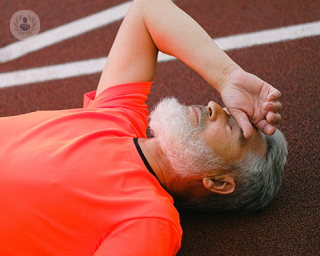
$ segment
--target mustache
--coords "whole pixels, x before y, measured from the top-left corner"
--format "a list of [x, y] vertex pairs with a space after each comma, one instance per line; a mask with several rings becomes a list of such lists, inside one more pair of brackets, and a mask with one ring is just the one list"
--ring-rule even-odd
[[193, 105], [190, 107], [198, 107], [200, 109], [201, 113], [201, 118], [199, 126], [195, 129], [199, 130], [202, 130], [204, 128], [204, 124], [208, 116], [208, 110], [204, 107], [206, 106], [200, 105]]

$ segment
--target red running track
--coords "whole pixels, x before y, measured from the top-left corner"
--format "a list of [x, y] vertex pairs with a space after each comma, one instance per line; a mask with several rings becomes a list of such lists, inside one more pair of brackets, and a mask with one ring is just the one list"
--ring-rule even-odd
[[[266, 211], [249, 216], [242, 216], [181, 212], [181, 221], [184, 232], [182, 247], [178, 255], [320, 255], [320, 223], [319, 219], [320, 207], [320, 156], [320, 91], [319, 87], [320, 75], [320, 36], [227, 51], [228, 55], [247, 71], [255, 74], [273, 85], [281, 91], [283, 108], [280, 129], [284, 132], [289, 144], [289, 152], [283, 184], [277, 197]], [[260, 0], [219, 1], [201, 0], [178, 0], [174, 2], [188, 13], [206, 29], [212, 38], [251, 32], [320, 20], [320, 1], [310, 0], [301, 1], [277, 0], [264, 1]], [[0, 89], [0, 116], [16, 115], [38, 110], [76, 108], [82, 106], [82, 97], [85, 92], [96, 89], [101, 74], [93, 74], [66, 79], [43, 82]], [[0, 73], [11, 71], [107, 56], [121, 21], [109, 25], [29, 54], [12, 61], [0, 65]], [[111, 7], [124, 2], [120, 0], [99, 0], [41, 1], [1, 0], [0, 5], [0, 48], [16, 41], [9, 31], [9, 21], [13, 13], [21, 9], [29, 9], [37, 13], [41, 21], [41, 32], [45, 31]], [[159, 63], [151, 94], [148, 101], [150, 109], [162, 97], [171, 95], [182, 98], [187, 104], [204, 104], [213, 99], [222, 104], [219, 96], [199, 75], [179, 61], [174, 61]]]

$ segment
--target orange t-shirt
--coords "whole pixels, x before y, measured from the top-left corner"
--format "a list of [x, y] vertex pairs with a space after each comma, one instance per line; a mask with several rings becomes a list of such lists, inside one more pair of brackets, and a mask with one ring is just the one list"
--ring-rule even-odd
[[104, 255], [137, 255], [142, 256], [175, 255], [180, 248], [182, 235], [178, 213], [173, 204], [173, 199], [162, 187], [156, 178], [148, 170], [135, 146], [133, 137], [146, 137], [146, 132], [148, 111], [145, 102], [151, 86], [151, 82], [120, 85], [107, 89], [95, 99], [95, 92], [85, 94], [84, 109], [77, 109], [54, 111], [40, 111], [17, 116], [0, 118], [0, 255], [38, 255], [53, 256]]

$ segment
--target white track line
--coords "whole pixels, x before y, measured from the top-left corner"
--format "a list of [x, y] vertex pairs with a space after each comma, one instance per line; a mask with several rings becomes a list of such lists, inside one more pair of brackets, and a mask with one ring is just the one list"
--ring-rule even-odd
[[18, 85], [33, 83], [48, 81], [53, 80], [62, 79], [84, 75], [98, 73], [102, 71], [107, 59], [106, 57], [102, 57], [102, 58], [87, 60], [55, 65], [16, 71], [4, 73], [0, 73], [0, 88]]
[[[106, 61], [106, 56], [105, 58], [101, 58], [56, 65], [4, 73], [0, 73], [0, 88], [18, 85], [41, 82], [58, 79], [62, 79], [84, 75], [98, 73], [102, 71]], [[271, 43], [274, 43], [287, 40], [292, 40], [307, 37], [316, 36], [320, 35], [320, 21], [316, 22], [296, 25], [274, 29], [255, 32], [246, 34], [242, 34], [220, 38], [214, 39], [215, 42], [224, 50], [236, 49]], [[160, 53], [158, 59], [159, 62], [174, 60], [174, 57]]]
[[0, 63], [4, 63], [18, 58], [27, 54], [38, 50], [79, 35], [119, 20], [123, 19], [132, 3], [132, 0], [119, 5], [109, 8], [105, 10], [88, 16], [74, 21], [39, 34], [33, 37], [26, 40], [16, 42], [6, 46], [0, 49]]
[[260, 31], [246, 34], [242, 34], [236, 35], [220, 38], [215, 39], [216, 44], [225, 51], [235, 49], [250, 47], [255, 45], [259, 45], [279, 42], [288, 40], [292, 40], [307, 37], [316, 36], [320, 35], [320, 21], [315, 22], [295, 25], [273, 29]]

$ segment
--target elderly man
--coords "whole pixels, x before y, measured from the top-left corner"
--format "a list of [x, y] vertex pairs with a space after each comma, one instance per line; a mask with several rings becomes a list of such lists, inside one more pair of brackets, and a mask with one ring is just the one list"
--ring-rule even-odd
[[[0, 176], [0, 203], [1, 207], [0, 230], [0, 255], [175, 255], [180, 248], [182, 234], [178, 213], [173, 204], [173, 198], [180, 204], [186, 207], [204, 210], [250, 212], [264, 208], [274, 197], [280, 187], [287, 152], [284, 136], [273, 126], [280, 122], [280, 92], [255, 76], [245, 72], [224, 53], [198, 24], [169, 0], [135, 0], [121, 26], [109, 55], [96, 92], [85, 94], [84, 108], [59, 111], [41, 111], [20, 116], [0, 118]], [[195, 70], [219, 91], [226, 106], [225, 110], [212, 101], [206, 106], [184, 106], [175, 99], [167, 98], [160, 102], [151, 114], [150, 126], [155, 138], [147, 139], [148, 113], [145, 103], [155, 73], [158, 50], [176, 56]]]

